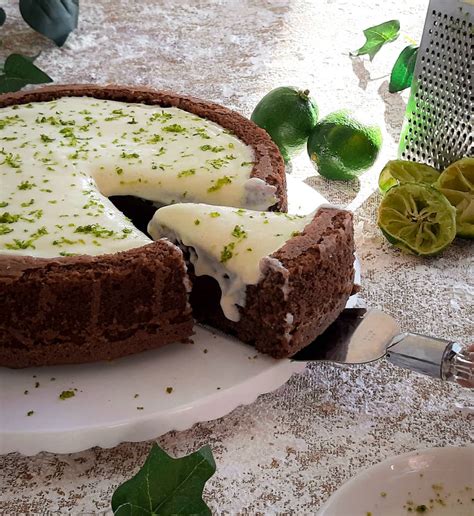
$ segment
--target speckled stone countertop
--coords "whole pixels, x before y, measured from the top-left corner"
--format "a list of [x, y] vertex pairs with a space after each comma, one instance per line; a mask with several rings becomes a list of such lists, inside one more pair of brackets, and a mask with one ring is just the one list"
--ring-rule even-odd
[[[362, 299], [371, 307], [379, 307], [398, 318], [405, 329], [468, 342], [474, 335], [474, 248], [469, 241], [457, 241], [439, 258], [424, 260], [405, 256], [389, 246], [374, 224], [378, 195], [373, 193], [380, 165], [395, 156], [407, 94], [388, 94], [388, 74], [398, 53], [409, 38], [420, 39], [427, 1], [396, 0], [318, 0], [208, 0], [188, 2], [148, 0], [138, 2], [81, 0], [80, 27], [59, 50], [29, 29], [20, 18], [15, 0], [6, 3], [7, 21], [1, 32], [3, 56], [14, 50], [32, 55], [42, 51], [37, 63], [58, 82], [130, 83], [169, 89], [220, 102], [248, 116], [258, 100], [273, 87], [290, 84], [311, 88], [323, 115], [344, 107], [362, 111], [383, 127], [385, 140], [379, 163], [357, 183], [332, 184], [316, 175], [304, 154], [293, 162], [293, 174], [307, 181], [331, 201], [355, 209], [357, 250], [362, 266]], [[392, 455], [426, 447], [470, 444], [472, 417], [456, 408], [456, 404], [469, 403], [468, 391], [397, 369], [384, 362], [372, 365], [353, 367], [313, 365], [272, 394], [261, 396], [254, 404], [239, 408], [224, 418], [160, 437], [158, 441], [170, 454], [183, 455], [209, 442], [217, 461], [217, 473], [206, 486], [205, 499], [215, 513], [278, 513], [313, 514], [335, 489], [357, 472]], [[60, 512], [71, 514], [97, 513], [108, 510], [113, 489], [136, 472], [150, 449], [151, 441], [67, 455], [42, 454], [27, 458], [14, 453], [0, 458], [0, 513], [8, 515]], [[348, 52], [363, 43], [362, 28], [393, 18], [401, 20], [402, 34], [399, 41], [382, 50], [372, 63], [362, 59], [349, 59]]]

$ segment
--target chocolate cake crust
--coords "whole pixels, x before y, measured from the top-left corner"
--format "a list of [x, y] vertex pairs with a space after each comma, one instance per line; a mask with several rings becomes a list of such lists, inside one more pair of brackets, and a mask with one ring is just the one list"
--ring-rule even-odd
[[286, 244], [270, 256], [262, 278], [258, 284], [247, 286], [245, 307], [239, 308], [241, 319], [235, 323], [225, 317], [220, 306], [220, 289], [216, 281], [208, 276], [195, 276], [190, 266], [193, 286], [190, 300], [196, 319], [235, 336], [242, 341], [254, 345], [257, 350], [277, 358], [289, 357], [310, 343], [330, 325], [344, 308], [353, 290], [354, 274], [354, 245], [351, 213], [343, 210], [324, 208], [319, 210], [311, 223], [306, 226], [303, 233], [290, 239]]
[[193, 332], [193, 321], [188, 299], [189, 282], [181, 251], [169, 242], [158, 241], [148, 245], [114, 254], [96, 256], [68, 257], [53, 259], [17, 257], [8, 264], [0, 266], [0, 297], [3, 301], [0, 313], [0, 365], [14, 368], [108, 360], [150, 349], [188, 338]]

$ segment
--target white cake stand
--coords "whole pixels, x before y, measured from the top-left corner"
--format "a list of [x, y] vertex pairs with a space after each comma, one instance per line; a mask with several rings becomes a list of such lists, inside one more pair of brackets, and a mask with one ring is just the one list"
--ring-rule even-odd
[[[287, 360], [278, 360], [256, 353], [255, 349], [223, 334], [198, 326], [193, 337], [194, 344], [175, 344], [113, 361], [90, 364], [21, 369], [17, 370], [0, 368], [0, 453], [18, 452], [30, 456], [43, 451], [58, 453], [73, 453], [97, 446], [108, 448], [125, 441], [134, 442], [155, 438], [171, 430], [184, 430], [198, 422], [212, 420], [226, 415], [239, 405], [252, 403], [259, 395], [274, 390], [286, 382], [293, 373], [304, 370], [305, 365]], [[304, 183], [288, 177], [290, 213], [309, 213], [326, 200]], [[75, 396], [66, 399], [58, 398], [63, 391], [73, 391]]]

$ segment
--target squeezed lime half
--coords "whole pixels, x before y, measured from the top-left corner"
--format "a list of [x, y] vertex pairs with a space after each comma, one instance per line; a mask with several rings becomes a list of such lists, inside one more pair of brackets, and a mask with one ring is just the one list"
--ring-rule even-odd
[[474, 158], [470, 157], [466, 157], [459, 160], [452, 164], [442, 172], [434, 186], [443, 194], [456, 209], [456, 220], [457, 236], [468, 238], [474, 238]]
[[432, 184], [439, 178], [440, 174], [436, 169], [428, 165], [411, 161], [399, 160], [393, 160], [386, 163], [380, 174], [378, 183], [381, 191], [385, 192], [395, 185], [410, 182], [429, 184]]
[[456, 235], [456, 211], [445, 196], [431, 186], [418, 183], [405, 183], [401, 185], [393, 186], [386, 194], [382, 200], [378, 212], [378, 225], [388, 240], [396, 247], [406, 252], [421, 256], [428, 256], [438, 254], [452, 242]]

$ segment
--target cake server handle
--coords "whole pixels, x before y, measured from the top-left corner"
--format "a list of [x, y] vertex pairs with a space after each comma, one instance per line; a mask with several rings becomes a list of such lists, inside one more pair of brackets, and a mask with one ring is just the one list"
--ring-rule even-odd
[[387, 349], [386, 358], [392, 363], [400, 367], [421, 373], [425, 375], [451, 382], [459, 383], [465, 387], [474, 388], [474, 344], [470, 346], [463, 346], [458, 343], [442, 339], [430, 337], [413, 333], [404, 333], [397, 336], [392, 340]]

